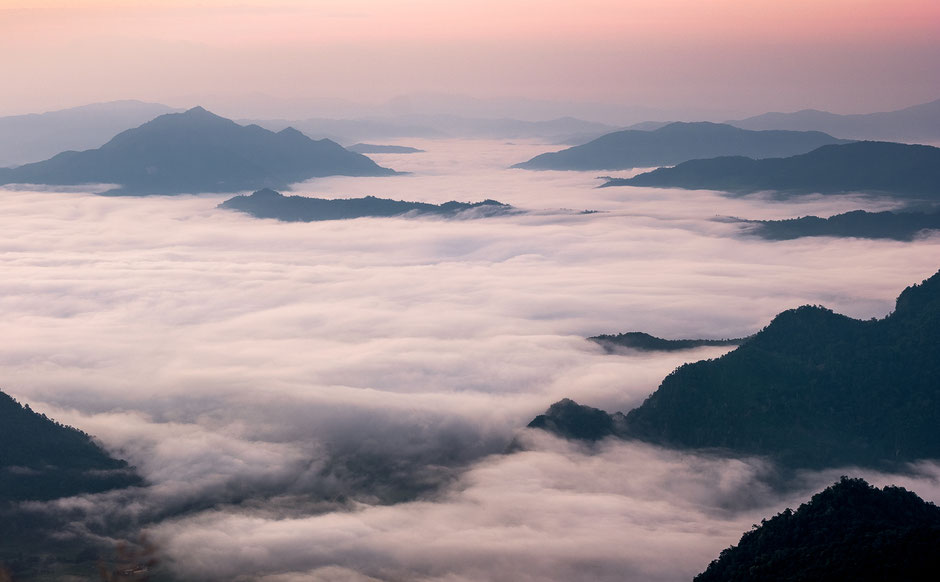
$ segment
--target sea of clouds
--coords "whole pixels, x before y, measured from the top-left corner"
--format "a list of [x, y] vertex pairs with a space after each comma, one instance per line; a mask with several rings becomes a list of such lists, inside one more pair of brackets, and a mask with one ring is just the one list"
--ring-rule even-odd
[[[724, 354], [724, 347], [667, 354], [607, 354], [585, 336], [641, 330], [666, 338], [739, 337], [756, 332], [783, 309], [817, 303], [858, 318], [884, 317], [903, 288], [937, 272], [940, 236], [905, 242], [815, 238], [772, 243], [741, 234], [741, 225], [715, 218], [767, 219], [893, 208], [891, 200], [818, 196], [778, 202], [768, 196], [726, 197], [714, 192], [597, 187], [596, 173], [511, 171], [508, 166], [551, 148], [535, 143], [412, 141], [427, 153], [372, 156], [382, 164], [411, 174], [384, 178], [328, 178], [297, 185], [292, 193], [336, 198], [366, 195], [427, 202], [499, 200], [530, 212], [486, 219], [391, 218], [283, 224], [216, 208], [224, 195], [118, 198], [75, 192], [2, 191], [0, 206], [0, 389], [56, 419], [81, 428], [139, 469], [147, 487], [53, 502], [39, 508], [76, 516], [65, 535], [108, 536], [107, 523], [131, 523], [156, 543], [165, 566], [184, 577], [280, 581], [436, 580], [687, 580], [761, 518], [798, 504], [845, 473], [905, 485], [929, 500], [940, 501], [940, 468], [927, 463], [916, 476], [892, 476], [846, 468], [804, 475], [804, 487], [779, 493], [762, 481], [769, 467], [760, 459], [726, 460], [619, 441], [588, 447], [522, 429], [531, 419], [563, 396], [612, 411], [635, 408], [678, 364]], [[527, 451], [503, 455], [513, 438], [525, 443]]]

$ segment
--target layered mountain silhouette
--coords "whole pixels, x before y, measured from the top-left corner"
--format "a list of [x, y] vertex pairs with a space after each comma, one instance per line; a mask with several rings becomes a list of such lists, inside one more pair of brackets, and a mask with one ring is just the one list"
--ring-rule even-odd
[[119, 132], [136, 127], [160, 115], [177, 111], [165, 105], [131, 100], [105, 102], [43, 113], [0, 117], [0, 167], [24, 164], [43, 160], [65, 150], [81, 150], [99, 147]]
[[348, 219], [364, 217], [390, 217], [404, 215], [454, 217], [458, 215], [471, 218], [501, 215], [516, 211], [513, 207], [493, 200], [471, 203], [451, 201], [439, 205], [435, 204], [376, 198], [372, 196], [350, 199], [327, 199], [298, 196], [287, 196], [270, 189], [262, 189], [248, 196], [236, 196], [220, 204], [220, 208], [240, 211], [258, 218], [272, 218], [283, 221], [302, 222]]
[[268, 187], [286, 187], [290, 184], [316, 177], [333, 175], [378, 176], [394, 174], [392, 170], [380, 167], [367, 157], [347, 150], [330, 140], [313, 140], [291, 127], [275, 133], [256, 126], [243, 126], [211, 113], [198, 106], [183, 113], [166, 114], [136, 128], [121, 133], [96, 150], [62, 152], [49, 160], [0, 170], [0, 184], [21, 183], [56, 185], [119, 184], [110, 194], [134, 195], [212, 192], [230, 192]]
[[386, 145], [358, 143], [346, 148], [350, 151], [363, 154], [390, 153], [404, 154], [417, 153], [421, 153], [425, 150], [407, 146], [393, 145]]
[[819, 132], [767, 131], [750, 131], [723, 124], [704, 122], [689, 123], [675, 122], [651, 131], [627, 130], [609, 133], [587, 143], [556, 152], [542, 154], [512, 167], [533, 170], [610, 170], [669, 165], [674, 165], [691, 159], [741, 155], [757, 158], [790, 156], [811, 151], [823, 145], [847, 142]]
[[863, 480], [843, 477], [840, 481], [814, 496], [795, 511], [788, 508], [743, 535], [738, 544], [727, 549], [700, 574], [694, 578], [694, 582], [788, 582], [816, 580], [866, 582], [897, 580], [924, 582], [935, 580], [940, 568], [940, 508], [923, 500], [914, 493], [891, 485], [879, 490]]
[[74, 428], [60, 424], [20, 404], [6, 393], [0, 392], [0, 506], [11, 501], [32, 500], [45, 500], [87, 493], [95, 493], [139, 484], [141, 480], [125, 461], [112, 458], [86, 434]]
[[808, 153], [784, 158], [754, 159], [746, 157], [723, 157], [687, 161], [670, 168], [661, 168], [626, 179], [611, 179], [602, 186], [647, 186], [652, 187], [717, 190], [743, 194], [764, 191], [773, 191], [792, 194], [821, 193], [825, 194], [855, 192], [890, 194], [905, 197], [932, 200], [940, 199], [940, 148], [884, 142], [856, 142], [847, 144], [823, 146]]
[[940, 99], [895, 111], [864, 114], [841, 115], [823, 111], [809, 109], [791, 113], [768, 113], [740, 120], [726, 122], [737, 127], [754, 130], [814, 130], [823, 131], [839, 137], [855, 139], [899, 141], [918, 143], [924, 141], [930, 142], [940, 140]]
[[739, 345], [744, 342], [745, 338], [721, 339], [682, 339], [672, 340], [660, 338], [643, 332], [627, 332], [614, 335], [606, 334], [587, 338], [603, 347], [608, 351], [614, 351], [619, 347], [643, 351], [677, 351], [707, 346], [726, 346]]
[[[638, 407], [622, 417], [605, 414], [607, 421], [585, 407], [592, 417], [597, 417], [595, 435], [636, 439], [680, 449], [721, 449], [735, 455], [763, 455], [774, 459], [787, 468], [814, 468], [853, 465], [889, 468], [920, 459], [940, 457], [940, 357], [940, 272], [920, 284], [907, 288], [899, 295], [895, 311], [881, 320], [858, 321], [821, 307], [806, 306], [786, 311], [736, 349], [719, 358], [683, 365], [664, 379], [657, 390]], [[578, 404], [567, 402], [563, 418], [552, 407], [533, 428], [569, 427], [567, 419], [585, 417], [569, 410]], [[563, 429], [554, 431], [563, 436], [581, 438]]]
[[824, 218], [811, 216], [782, 220], [744, 221], [754, 226], [748, 232], [769, 240], [786, 240], [811, 236], [847, 237], [909, 241], [921, 234], [940, 229], [940, 212], [871, 212], [857, 210]]

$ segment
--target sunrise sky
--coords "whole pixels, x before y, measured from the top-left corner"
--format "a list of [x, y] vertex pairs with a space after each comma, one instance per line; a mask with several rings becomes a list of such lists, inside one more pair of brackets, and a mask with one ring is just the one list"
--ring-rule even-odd
[[[237, 113], [278, 113], [278, 107], [331, 98], [375, 104], [402, 94], [429, 92], [489, 98], [502, 97], [629, 104], [678, 110], [694, 108], [745, 114], [812, 107], [848, 113], [898, 108], [940, 98], [940, 3], [935, 0], [471, 0], [250, 0], [238, 1], [0, 0], [0, 67], [5, 82], [0, 114], [26, 113], [105, 100], [133, 98], [187, 107], [198, 101]], [[270, 111], [254, 111], [265, 100]]]

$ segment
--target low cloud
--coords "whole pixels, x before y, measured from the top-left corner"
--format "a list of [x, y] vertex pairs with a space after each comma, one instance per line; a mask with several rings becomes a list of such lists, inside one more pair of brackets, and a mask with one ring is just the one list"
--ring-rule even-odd
[[[105, 446], [137, 467], [147, 482], [143, 489], [64, 500], [46, 506], [75, 516], [75, 528], [118, 522], [146, 527], [181, 572], [224, 578], [269, 576], [271, 580], [463, 579], [533, 579], [612, 578], [670, 579], [697, 571], [758, 518], [787, 501], [759, 486], [762, 462], [708, 459], [620, 443], [594, 451], [536, 436], [532, 452], [500, 457], [521, 426], [562, 396], [614, 411], [636, 407], [676, 365], [726, 352], [716, 347], [668, 354], [607, 355], [584, 336], [638, 330], [665, 337], [739, 337], [755, 332], [783, 309], [814, 302], [863, 319], [889, 313], [899, 290], [936, 272], [940, 237], [908, 242], [810, 238], [777, 243], [735, 236], [739, 226], [711, 220], [715, 215], [772, 218], [890, 207], [890, 202], [815, 196], [785, 203], [759, 197], [727, 198], [711, 192], [618, 188], [597, 189], [593, 174], [506, 170], [509, 165], [545, 149], [541, 144], [413, 142], [429, 153], [376, 159], [413, 175], [374, 179], [330, 178], [296, 186], [295, 193], [339, 197], [366, 195], [433, 202], [490, 198], [540, 212], [472, 221], [369, 219], [303, 224], [280, 223], [216, 209], [222, 196], [110, 198], [78, 193], [6, 191], [0, 199], [0, 333], [9, 340], [0, 349], [2, 389], [52, 417], [96, 435]], [[806, 492], [839, 476], [808, 477]], [[601, 210], [595, 215], [551, 211], [557, 208]]]

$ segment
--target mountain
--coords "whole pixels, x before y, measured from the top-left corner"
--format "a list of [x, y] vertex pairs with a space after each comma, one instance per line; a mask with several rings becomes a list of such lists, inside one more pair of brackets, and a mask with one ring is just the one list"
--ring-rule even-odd
[[100, 103], [45, 113], [0, 117], [0, 167], [17, 165], [44, 160], [60, 152], [68, 150], [82, 150], [101, 146], [117, 133], [136, 127], [156, 117], [176, 110], [165, 105], [128, 100]]
[[726, 346], [739, 345], [744, 342], [744, 338], [714, 340], [706, 339], [688, 339], [670, 340], [661, 338], [642, 332], [628, 332], [615, 335], [600, 335], [587, 338], [597, 343], [610, 352], [614, 351], [620, 347], [643, 351], [677, 351], [706, 346]]
[[62, 185], [98, 184], [119, 184], [110, 194], [134, 195], [212, 192], [229, 192], [266, 187], [282, 187], [311, 178], [330, 175], [375, 176], [395, 174], [392, 170], [380, 167], [367, 157], [346, 150], [334, 142], [327, 140], [314, 141], [291, 127], [275, 133], [256, 126], [242, 126], [211, 113], [199, 106], [184, 112], [163, 115], [134, 129], [120, 133], [98, 149], [79, 152], [63, 152], [48, 160], [9, 169], [0, 169], [0, 184], [15, 183]]
[[512, 167], [533, 170], [613, 170], [655, 166], [672, 165], [692, 159], [737, 155], [751, 156], [757, 158], [787, 156], [808, 152], [825, 144], [848, 143], [820, 132], [758, 131], [745, 130], [728, 125], [705, 122], [688, 123], [675, 122], [651, 131], [627, 130], [607, 134], [585, 144], [572, 147], [558, 152], [542, 154]]
[[578, 440], [596, 441], [608, 436], [624, 434], [625, 429], [625, 418], [622, 413], [617, 412], [612, 415], [602, 410], [578, 404], [572, 400], [566, 398], [551, 405], [545, 414], [539, 415], [529, 423], [526, 427], [545, 430], [566, 438]]
[[626, 179], [611, 179], [602, 186], [646, 186], [651, 187], [717, 190], [734, 193], [751, 193], [763, 191], [776, 191], [789, 194], [862, 192], [891, 194], [912, 198], [940, 200], [940, 148], [884, 142], [856, 142], [848, 144], [823, 146], [808, 153], [789, 157], [757, 160], [745, 157], [723, 157], [688, 161], [671, 168], [661, 168]]
[[940, 357], [940, 271], [922, 283], [905, 289], [898, 298], [895, 311], [881, 320], [859, 321], [813, 305], [782, 312], [767, 326], [736, 349], [719, 358], [683, 365], [664, 379], [657, 390], [620, 422], [613, 416], [600, 424], [613, 427], [610, 434], [623, 438], [632, 438], [680, 449], [722, 449], [736, 455], [761, 455], [773, 458], [786, 468], [815, 468], [854, 465], [889, 468], [920, 459], [940, 457]]
[[278, 130], [291, 125], [311, 136], [326, 137], [345, 143], [352, 141], [410, 138], [528, 139], [539, 138], [554, 142], [570, 143], [570, 140], [588, 136], [593, 138], [613, 130], [613, 126], [566, 117], [541, 121], [530, 121], [508, 118], [481, 118], [442, 114], [411, 113], [384, 117], [371, 117], [355, 119], [333, 119], [315, 118], [291, 121], [281, 120], [252, 120], [251, 122], [272, 130]]
[[857, 210], [824, 218], [809, 216], [784, 220], [747, 221], [753, 228], [747, 232], [769, 240], [787, 240], [810, 236], [819, 236], [891, 239], [905, 241], [913, 240], [918, 234], [933, 230], [940, 230], [940, 212], [871, 212]]
[[879, 490], [863, 480], [843, 477], [840, 481], [814, 496], [795, 511], [787, 509], [744, 534], [738, 544], [723, 551], [693, 582], [791, 582], [812, 580], [866, 582], [901, 580], [909, 582], [936, 580], [940, 567], [940, 508], [923, 500], [914, 493], [891, 485]]
[[915, 143], [940, 141], [940, 99], [895, 111], [864, 114], [843, 115], [822, 111], [809, 109], [791, 113], [768, 113], [727, 123], [744, 129], [759, 130], [779, 129], [784, 130], [812, 130], [823, 131], [839, 137], [856, 139], [898, 141]]
[[74, 428], [63, 425], [20, 404], [7, 394], [0, 392], [0, 506], [10, 501], [33, 500], [44, 500], [121, 488], [139, 484], [141, 480], [125, 462], [111, 457], [86, 434]]
[[426, 203], [382, 199], [371, 196], [353, 199], [326, 199], [297, 196], [286, 196], [270, 189], [262, 189], [248, 196], [237, 196], [223, 202], [219, 207], [243, 212], [258, 218], [270, 218], [292, 222], [304, 222], [372, 217], [389, 217], [407, 214], [452, 217], [460, 215], [468, 217], [482, 217], [499, 215], [514, 212], [513, 207], [491, 200], [476, 203], [448, 202], [438, 205]]
[[424, 152], [424, 150], [412, 147], [395, 145], [382, 145], [358, 143], [346, 148], [347, 150], [362, 154], [391, 153], [401, 154], [420, 153]]

